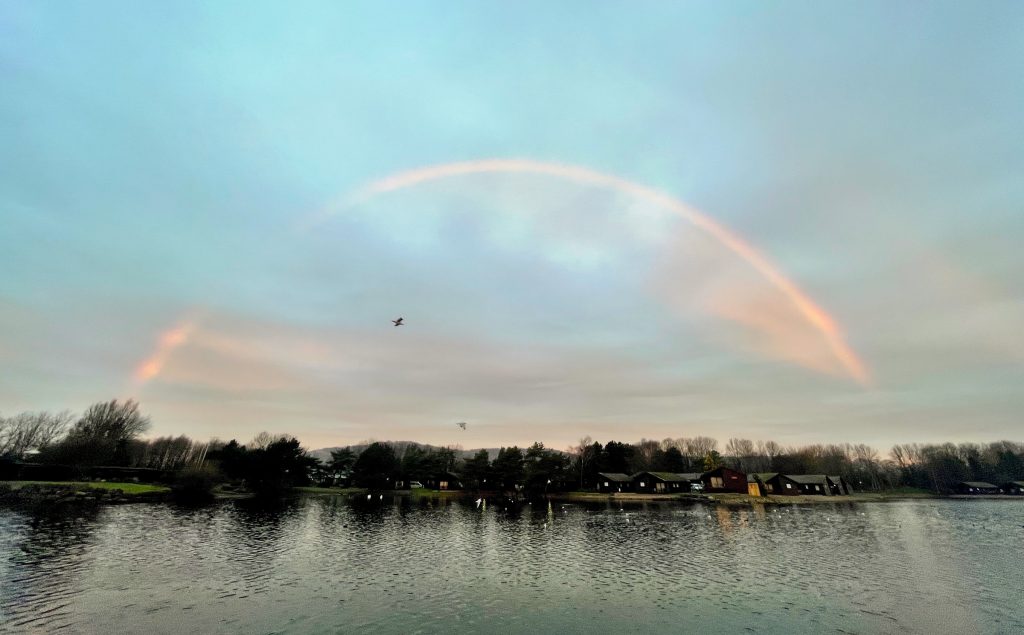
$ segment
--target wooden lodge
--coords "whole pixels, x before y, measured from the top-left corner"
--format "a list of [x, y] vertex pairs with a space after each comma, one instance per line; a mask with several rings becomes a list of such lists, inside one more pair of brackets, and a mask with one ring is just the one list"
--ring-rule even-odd
[[623, 473], [598, 473], [597, 491], [603, 493], [616, 493], [629, 492], [633, 491], [632, 485], [633, 481], [631, 476]]
[[654, 472], [646, 471], [632, 475], [632, 482], [635, 492], [642, 493], [666, 494], [677, 493], [685, 493], [690, 491], [690, 480], [681, 474], [669, 472]]
[[853, 493], [853, 490], [848, 481], [841, 476], [827, 476], [831, 491], [833, 495], [849, 495]]
[[424, 484], [426, 488], [442, 491], [455, 490], [459, 490], [463, 489], [463, 485], [458, 474], [451, 472], [444, 472], [426, 479]]
[[709, 493], [739, 493], [744, 494], [748, 492], [747, 481], [747, 477], [744, 473], [725, 467], [718, 467], [720, 468], [703, 473], [700, 479], [704, 486], [704, 492]]
[[693, 484], [702, 484], [701, 478], [702, 474], [700, 473], [682, 473], [678, 475], [688, 482], [688, 485], [683, 488], [686, 492], [692, 491]]
[[1001, 488], [1003, 494], [1011, 495], [1024, 496], [1024, 481], [1010, 481], [1002, 485]]
[[957, 483], [954, 489], [957, 494], [974, 495], [987, 495], [1000, 493], [1000, 488], [990, 483], [977, 481], [965, 481]]
[[825, 475], [786, 475], [797, 484], [800, 490], [800, 494], [807, 495], [819, 495], [828, 496], [833, 495], [832, 487], [828, 477]]
[[777, 496], [799, 495], [801, 492], [799, 485], [794, 480], [783, 474], [779, 473], [755, 473], [747, 475], [748, 493], [753, 496], [766, 496], [770, 495]]

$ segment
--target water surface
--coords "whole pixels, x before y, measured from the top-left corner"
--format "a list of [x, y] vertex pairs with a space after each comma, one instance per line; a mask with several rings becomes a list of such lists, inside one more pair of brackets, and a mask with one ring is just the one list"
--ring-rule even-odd
[[73, 633], [451, 633], [628, 633], [651, 632], [734, 633], [1024, 633], [1024, 504], [1017, 501], [916, 501], [859, 504], [845, 503], [733, 509], [702, 505], [654, 504], [551, 504], [505, 509], [498, 503], [479, 508], [470, 501], [304, 497], [268, 507], [251, 501], [224, 502], [200, 509], [144, 504], [32, 513], [0, 509], [0, 633]]

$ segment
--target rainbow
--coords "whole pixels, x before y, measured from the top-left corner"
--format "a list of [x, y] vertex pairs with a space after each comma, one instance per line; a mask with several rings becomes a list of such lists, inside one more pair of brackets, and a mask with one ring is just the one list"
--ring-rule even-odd
[[192, 319], [185, 319], [175, 326], [161, 333], [156, 348], [149, 357], [139, 364], [133, 375], [137, 383], [144, 384], [158, 375], [162, 370], [173, 351], [185, 344], [190, 338], [196, 327], [196, 322]]
[[330, 208], [306, 222], [305, 227], [316, 225], [342, 210], [362, 203], [376, 196], [432, 181], [467, 175], [487, 173], [523, 173], [544, 175], [622, 192], [674, 212], [698, 229], [710, 236], [745, 261], [788, 299], [808, 323], [820, 332], [831, 351], [850, 377], [862, 385], [868, 385], [869, 375], [864, 364], [846, 342], [837, 322], [764, 255], [738, 235], [708, 216], [672, 196], [638, 183], [611, 174], [603, 173], [579, 166], [522, 159], [486, 159], [423, 167], [398, 173], [370, 183], [359, 190], [343, 205]]

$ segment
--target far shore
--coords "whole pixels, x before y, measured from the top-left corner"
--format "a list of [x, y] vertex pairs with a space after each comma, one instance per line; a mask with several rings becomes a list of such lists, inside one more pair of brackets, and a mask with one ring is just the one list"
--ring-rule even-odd
[[[904, 491], [886, 492], [860, 492], [849, 495], [825, 496], [812, 496], [806, 495], [757, 497], [738, 493], [714, 494], [692, 493], [677, 494], [605, 493], [579, 491], [550, 493], [545, 496], [548, 500], [566, 502], [619, 502], [698, 503], [740, 508], [761, 505], [775, 505], [864, 503], [935, 499], [1024, 501], [1023, 496], [995, 495], [944, 495], [923, 491]], [[125, 482], [79, 481], [2, 481], [0, 485], [0, 501], [7, 500], [15, 502], [103, 502], [107, 503], [156, 502], [167, 500], [171, 489], [162, 485]], [[437, 490], [423, 489], [401, 490], [372, 490], [364, 488], [307, 487], [295, 487], [290, 493], [297, 495], [328, 496], [343, 496], [382, 495], [408, 497], [415, 499], [454, 499], [483, 496], [489, 498], [501, 496], [499, 492], [476, 492], [468, 490]], [[218, 488], [213, 491], [214, 499], [223, 500], [250, 498], [255, 494], [245, 491], [231, 491]]]
[[[711, 494], [693, 493], [677, 494], [607, 493], [572, 491], [548, 493], [545, 498], [553, 501], [574, 502], [669, 502], [717, 504], [736, 507], [755, 505], [783, 505], [829, 503], [861, 503], [937, 499], [974, 500], [1009, 500], [1024, 501], [1023, 496], [993, 495], [944, 495], [931, 492], [910, 491], [874, 492], [860, 492], [849, 495], [823, 496], [800, 495], [794, 496], [775, 496], [757, 497], [739, 493]], [[387, 494], [393, 496], [408, 496], [416, 498], [455, 498], [480, 496], [480, 493], [467, 490], [442, 490], [415, 489], [411, 490], [373, 490], [372, 494]], [[358, 495], [369, 494], [372, 490], [361, 488], [298, 487], [296, 491], [303, 494], [324, 495]], [[488, 492], [486, 496], [498, 496], [498, 492]]]

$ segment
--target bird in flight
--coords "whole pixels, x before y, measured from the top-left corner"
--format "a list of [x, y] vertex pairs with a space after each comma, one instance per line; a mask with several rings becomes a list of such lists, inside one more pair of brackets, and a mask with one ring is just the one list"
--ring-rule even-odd
[[392, 321], [395, 327], [402, 326], [404, 318], [403, 317], [399, 317], [398, 319]]
[[458, 422], [456, 425], [460, 427], [462, 430], [466, 430], [466, 425], [468, 425], [464, 422]]

